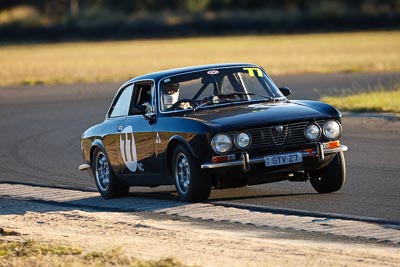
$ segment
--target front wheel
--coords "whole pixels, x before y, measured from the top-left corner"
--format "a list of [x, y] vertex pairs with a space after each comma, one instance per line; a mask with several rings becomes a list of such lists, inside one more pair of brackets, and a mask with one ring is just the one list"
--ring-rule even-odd
[[189, 202], [197, 202], [206, 201], [210, 195], [211, 187], [211, 182], [210, 178], [201, 171], [200, 166], [197, 161], [192, 154], [187, 148], [182, 145], [178, 145], [175, 150], [174, 153], [172, 165], [172, 173], [176, 189], [179, 195], [181, 200]]
[[339, 152], [328, 165], [321, 170], [317, 173], [311, 174], [310, 180], [311, 184], [315, 190], [319, 193], [329, 193], [337, 191], [341, 189], [345, 182], [346, 174], [346, 168], [344, 154], [343, 152]]
[[106, 155], [100, 148], [96, 148], [93, 154], [92, 164], [92, 168], [97, 188], [103, 198], [108, 199], [114, 198], [121, 197], [125, 195], [129, 192], [129, 187], [121, 183], [117, 178], [113, 172], [111, 168], [108, 160]]

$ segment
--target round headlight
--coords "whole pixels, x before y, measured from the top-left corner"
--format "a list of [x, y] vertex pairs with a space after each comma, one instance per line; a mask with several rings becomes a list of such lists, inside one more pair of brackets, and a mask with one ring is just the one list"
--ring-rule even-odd
[[311, 124], [307, 126], [305, 130], [305, 136], [308, 140], [313, 141], [317, 140], [320, 136], [321, 134], [321, 130], [319, 126], [315, 124]]
[[340, 123], [336, 121], [332, 120], [326, 121], [323, 127], [323, 133], [325, 137], [331, 140], [333, 140], [339, 138], [341, 134], [342, 129]]
[[234, 142], [237, 148], [242, 149], [244, 149], [250, 146], [251, 140], [250, 136], [246, 133], [243, 132], [238, 134], [235, 137]]
[[226, 134], [218, 134], [214, 136], [211, 142], [211, 145], [215, 152], [219, 154], [225, 153], [229, 151], [230, 150], [232, 146], [232, 142], [230, 137]]

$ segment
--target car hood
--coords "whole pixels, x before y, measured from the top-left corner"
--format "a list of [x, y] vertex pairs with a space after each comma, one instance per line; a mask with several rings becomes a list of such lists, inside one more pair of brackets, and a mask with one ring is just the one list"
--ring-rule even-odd
[[292, 102], [264, 103], [233, 105], [222, 107], [197, 110], [196, 113], [191, 113], [187, 114], [187, 117], [203, 121], [211, 126], [223, 126], [224, 129], [245, 128], [279, 123], [323, 118], [332, 117], [332, 115], [318, 110], [322, 110], [300, 102]]

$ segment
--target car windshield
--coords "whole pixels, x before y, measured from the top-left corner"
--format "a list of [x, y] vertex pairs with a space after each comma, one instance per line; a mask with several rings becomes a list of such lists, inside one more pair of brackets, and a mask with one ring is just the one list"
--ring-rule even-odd
[[217, 105], [223, 105], [245, 101], [262, 101], [275, 99], [284, 97], [280, 91], [269, 77], [258, 67], [247, 67], [224, 68], [209, 69], [175, 76], [171, 76], [160, 81], [160, 111], [172, 111], [188, 109], [195, 109]]

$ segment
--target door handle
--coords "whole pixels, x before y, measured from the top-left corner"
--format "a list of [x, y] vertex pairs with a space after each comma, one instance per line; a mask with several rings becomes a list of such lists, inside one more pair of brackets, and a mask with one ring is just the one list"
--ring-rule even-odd
[[121, 125], [119, 126], [118, 127], [118, 132], [121, 132], [123, 130], [123, 126]]

